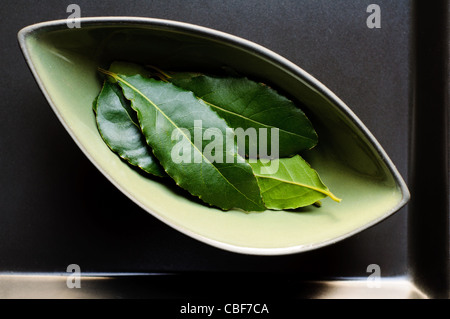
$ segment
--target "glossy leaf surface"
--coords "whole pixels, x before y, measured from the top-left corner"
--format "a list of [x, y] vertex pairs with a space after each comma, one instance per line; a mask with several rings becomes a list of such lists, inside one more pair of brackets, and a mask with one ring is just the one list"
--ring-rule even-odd
[[[266, 155], [272, 156], [274, 144], [272, 140], [272, 129], [278, 129], [278, 157], [287, 157], [312, 148], [317, 144], [317, 135], [311, 123], [304, 113], [292, 101], [281, 95], [275, 90], [264, 84], [256, 82], [244, 77], [216, 77], [191, 73], [178, 73], [170, 72], [167, 79], [176, 85], [192, 92], [206, 103], [224, 119], [230, 127], [243, 129], [256, 128], [258, 139], [253, 139], [246, 143], [245, 155], [252, 155], [252, 147], [258, 148], [257, 156], [267, 157]], [[267, 142], [267, 152], [259, 148], [259, 140]], [[262, 134], [260, 129], [265, 129], [267, 133]]]
[[147, 144], [138, 124], [136, 112], [131, 107], [129, 102], [124, 97], [121, 89], [115, 84], [105, 81], [102, 89], [99, 95], [92, 105], [96, 114], [97, 126], [101, 136], [110, 149], [131, 164], [139, 167], [146, 172], [161, 177], [166, 175], [163, 169]]
[[[169, 83], [143, 77], [139, 75], [130, 76], [120, 75], [109, 71], [101, 70], [117, 81], [122, 88], [126, 98], [131, 101], [131, 106], [137, 113], [141, 130], [156, 156], [168, 174], [180, 186], [207, 203], [226, 210], [237, 208], [247, 211], [260, 211], [265, 210], [256, 178], [253, 174], [252, 168], [238, 154], [236, 145], [232, 139], [231, 144], [226, 142], [231, 130], [223, 119], [208, 106], [189, 92]], [[214, 151], [206, 152], [214, 134]], [[205, 139], [206, 131], [210, 128], [214, 133], [210, 137]], [[222, 161], [218, 160], [221, 156]]]

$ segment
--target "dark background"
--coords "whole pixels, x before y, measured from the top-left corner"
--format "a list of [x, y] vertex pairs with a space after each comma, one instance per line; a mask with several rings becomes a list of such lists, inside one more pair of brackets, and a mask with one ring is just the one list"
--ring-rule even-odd
[[[317, 250], [295, 255], [270, 257], [241, 255], [213, 248], [175, 231], [136, 206], [101, 175], [76, 146], [57, 119], [34, 81], [17, 44], [17, 32], [23, 27], [38, 22], [67, 18], [66, 7], [73, 2], [81, 6], [81, 16], [137, 16], [178, 20], [212, 28], [239, 36], [262, 45], [287, 58], [321, 81], [350, 107], [374, 135], [386, 151], [407, 183], [411, 183], [411, 145], [415, 96], [416, 56], [415, 13], [412, 1], [347, 1], [195, 0], [135, 1], [22, 1], [0, 1], [0, 71], [0, 220], [0, 272], [65, 272], [68, 264], [77, 263], [85, 273], [195, 273], [206, 272], [216, 274], [240, 272], [288, 273], [310, 280], [367, 277], [366, 267], [370, 264], [379, 264], [382, 277], [409, 275], [410, 261], [408, 246], [408, 206], [377, 225], [337, 244]], [[381, 29], [368, 29], [366, 6], [376, 2], [381, 8]]]

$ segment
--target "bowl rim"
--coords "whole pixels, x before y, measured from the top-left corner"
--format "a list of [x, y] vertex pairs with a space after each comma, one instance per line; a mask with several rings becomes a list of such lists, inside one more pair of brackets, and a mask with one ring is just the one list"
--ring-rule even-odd
[[22, 53], [41, 91], [65, 129], [85, 155], [104, 176], [116, 187], [140, 207], [162, 222], [188, 236], [217, 248], [237, 253], [252, 255], [285, 255], [310, 251], [339, 242], [375, 225], [401, 209], [410, 200], [410, 193], [405, 182], [394, 164], [380, 144], [369, 130], [350, 108], [328, 88], [310, 74], [289, 60], [269, 49], [252, 41], [218, 30], [185, 22], [155, 18], [123, 16], [83, 17], [79, 18], [81, 26], [120, 26], [129, 27], [150, 26], [163, 28], [169, 30], [179, 30], [191, 34], [205, 37], [252, 52], [267, 59], [295, 77], [302, 79], [306, 85], [317, 91], [336, 106], [364, 135], [374, 148], [391, 173], [402, 195], [398, 203], [379, 217], [351, 231], [336, 237], [316, 243], [274, 248], [248, 247], [230, 244], [206, 237], [176, 224], [161, 216], [142, 204], [131, 194], [115, 181], [101, 168], [68, 127], [53, 102], [32, 62], [26, 41], [28, 37], [38, 32], [57, 30], [63, 28], [67, 28], [67, 19], [54, 20], [41, 22], [24, 27], [18, 32], [17, 37]]

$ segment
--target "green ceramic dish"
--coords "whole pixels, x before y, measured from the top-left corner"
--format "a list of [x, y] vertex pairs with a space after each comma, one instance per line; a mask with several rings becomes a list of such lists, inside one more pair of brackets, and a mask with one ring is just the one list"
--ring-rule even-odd
[[[400, 209], [409, 199], [408, 189], [390, 159], [373, 136], [349, 108], [322, 84], [297, 66], [266, 48], [234, 36], [195, 25], [165, 20], [122, 17], [82, 18], [80, 29], [68, 29], [65, 20], [41, 23], [23, 28], [18, 36], [24, 55], [37, 82], [60, 121], [81, 149], [92, 162], [112, 183], [137, 204], [154, 216], [172, 227], [196, 239], [214, 246], [234, 252], [263, 255], [276, 255], [302, 252], [334, 243], [372, 226]], [[156, 65], [165, 69], [182, 68], [192, 70], [220, 71], [225, 66], [249, 77], [263, 81], [283, 92], [298, 102], [314, 124], [319, 136], [319, 145], [306, 156], [335, 195], [343, 199], [340, 204], [326, 198], [321, 208], [310, 207], [293, 211], [268, 211], [260, 213], [226, 212], [200, 204], [175, 192], [160, 182], [142, 177], [111, 152], [99, 136], [91, 106], [102, 85], [96, 67], [108, 67], [113, 60], [126, 60], [139, 63]]]

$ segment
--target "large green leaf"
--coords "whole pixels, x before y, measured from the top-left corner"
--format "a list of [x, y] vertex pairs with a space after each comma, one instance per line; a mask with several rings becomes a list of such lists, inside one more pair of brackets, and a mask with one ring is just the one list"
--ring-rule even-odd
[[[245, 155], [252, 155], [251, 149], [256, 149], [257, 155], [266, 155], [284, 157], [292, 156], [302, 151], [313, 148], [317, 143], [318, 137], [311, 123], [302, 110], [297, 107], [294, 103], [267, 85], [253, 81], [245, 77], [226, 77], [208, 76], [200, 73], [186, 72], [165, 72], [154, 66], [148, 66], [152, 71], [137, 64], [119, 61], [112, 63], [110, 71], [125, 75], [133, 75], [138, 74], [147, 77], [154, 73], [164, 80], [169, 81], [180, 87], [192, 92], [206, 103], [224, 119], [231, 128], [241, 128], [244, 133], [250, 128], [256, 129], [256, 138], [245, 140]], [[272, 129], [276, 129], [278, 134], [278, 140], [273, 136], [278, 145], [278, 154], [272, 153]], [[259, 148], [259, 138], [267, 143], [267, 151]], [[265, 129], [267, 135], [261, 134], [259, 129]]]
[[328, 196], [339, 203], [340, 199], [333, 195], [321, 180], [317, 172], [311, 168], [309, 164], [298, 155], [291, 158], [283, 158], [269, 161], [264, 163], [259, 160], [255, 163], [249, 162], [258, 181], [263, 199], [267, 208], [278, 210], [287, 209], [292, 209], [311, 205], [319, 200]]
[[[266, 157], [270, 155], [273, 159], [277, 154], [273, 152], [277, 142], [279, 157], [287, 157], [312, 148], [317, 144], [317, 135], [311, 123], [304, 113], [292, 101], [281, 95], [275, 90], [264, 84], [253, 81], [245, 77], [219, 77], [203, 75], [196, 73], [180, 73], [173, 72], [163, 75], [171, 82], [180, 87], [191, 91], [198, 97], [203, 100], [224, 119], [231, 128], [242, 128], [244, 132], [251, 128], [256, 128], [257, 138], [246, 141], [245, 155], [253, 157], [252, 148], [257, 150], [257, 157]], [[267, 143], [267, 151], [260, 149], [258, 144], [260, 139]], [[272, 129], [276, 129], [279, 137], [274, 136], [275, 145], [272, 141]], [[267, 139], [265, 135], [263, 128], [267, 133]]]
[[[131, 101], [131, 106], [137, 113], [140, 126], [148, 144], [152, 147], [154, 153], [168, 174], [180, 186], [209, 204], [216, 206], [225, 210], [237, 208], [247, 211], [260, 211], [265, 210], [256, 178], [253, 174], [252, 168], [237, 154], [237, 147], [232, 138], [230, 143], [229, 135], [233, 132], [222, 119], [203, 102], [195, 97], [191, 92], [182, 89], [172, 84], [143, 77], [139, 75], [129, 76], [121, 75], [105, 70], [100, 70], [115, 79], [123, 89], [125, 97]], [[206, 139], [207, 131], [210, 136], [211, 140]], [[210, 149], [213, 143], [215, 148]]]
[[163, 169], [147, 144], [143, 135], [139, 127], [136, 113], [131, 107], [129, 102], [124, 97], [121, 89], [115, 84], [105, 81], [102, 89], [99, 95], [93, 103], [93, 107], [96, 114], [96, 119], [99, 132], [106, 144], [116, 153], [131, 164], [139, 167], [148, 173], [161, 177], [166, 175]]

